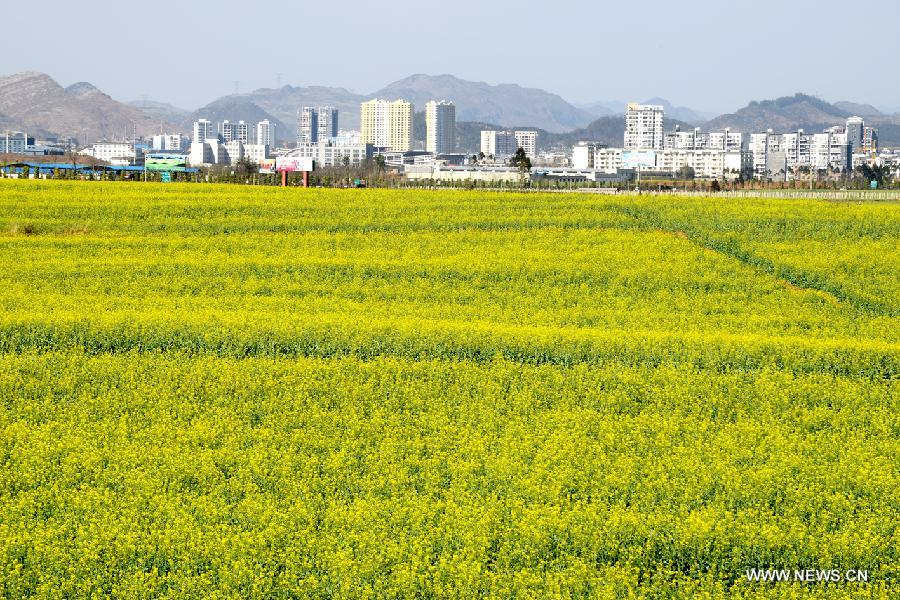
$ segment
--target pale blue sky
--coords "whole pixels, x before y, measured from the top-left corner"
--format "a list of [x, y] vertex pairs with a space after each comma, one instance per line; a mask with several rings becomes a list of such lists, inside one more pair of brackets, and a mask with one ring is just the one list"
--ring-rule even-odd
[[896, 66], [900, 60], [900, 0], [887, 0], [880, 4], [826, 0], [636, 0], [628, 2], [587, 1], [471, 0], [436, 2], [428, 0], [259, 2], [218, 0], [124, 2], [101, 0], [71, 1], [41, 0], [39, 11], [23, 8], [3, 11], [3, 34], [0, 38], [0, 75], [29, 69], [47, 72], [64, 85], [87, 79], [120, 100], [136, 99], [143, 94], [190, 109], [233, 91], [237, 79], [242, 91], [275, 85], [276, 73], [283, 73], [283, 83], [335, 85], [366, 93], [413, 73], [450, 73], [463, 78], [494, 83], [518, 83], [555, 92], [572, 101], [625, 100], [662, 96], [676, 104], [713, 112], [736, 109], [752, 99], [763, 99], [804, 91], [829, 99], [861, 101], [900, 110], [900, 90]]

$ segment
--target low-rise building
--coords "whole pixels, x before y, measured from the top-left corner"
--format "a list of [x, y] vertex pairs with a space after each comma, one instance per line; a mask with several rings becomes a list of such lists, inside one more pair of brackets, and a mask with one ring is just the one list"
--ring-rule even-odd
[[143, 149], [139, 146], [126, 142], [98, 142], [87, 148], [83, 149], [80, 153], [109, 163], [113, 165], [137, 165], [143, 163]]
[[623, 168], [624, 163], [623, 160], [624, 149], [620, 148], [597, 148], [594, 153], [594, 163], [593, 168], [601, 172], [609, 174], [616, 173]]
[[242, 141], [234, 139], [224, 144], [225, 151], [225, 155], [223, 159], [223, 164], [228, 164], [233, 165], [243, 160], [244, 158], [244, 145]]
[[227, 163], [226, 159], [227, 155], [225, 145], [220, 141], [218, 137], [212, 137], [200, 142], [193, 142], [190, 147], [189, 161], [191, 165], [197, 167], [207, 165], [218, 165]]
[[606, 145], [596, 142], [580, 141], [573, 148], [571, 160], [572, 169], [595, 170], [597, 151], [601, 149], [606, 149]]
[[507, 183], [520, 182], [524, 179], [521, 172], [517, 167], [500, 166], [486, 167], [464, 166], [451, 166], [434, 164], [436, 165], [412, 165], [404, 168], [404, 174], [407, 179], [416, 180], [451, 182], [470, 182]]
[[300, 143], [289, 155], [306, 158], [312, 158], [318, 166], [327, 167], [334, 167], [347, 165], [357, 165], [368, 159], [372, 158], [374, 154], [374, 147], [370, 144], [348, 144], [337, 142], [336, 137], [313, 144], [309, 143]]
[[383, 157], [387, 166], [402, 167], [408, 165], [427, 165], [434, 164], [436, 160], [436, 155], [430, 152], [422, 151], [394, 152], [392, 151], [377, 151], [376, 154]]
[[270, 147], [266, 144], [261, 144], [250, 144], [244, 145], [243, 150], [244, 158], [253, 163], [258, 164], [262, 163], [266, 159], [270, 158]]
[[740, 177], [748, 178], [752, 176], [753, 163], [752, 154], [748, 151], [727, 152], [719, 149], [669, 149], [656, 152], [656, 170], [674, 174], [686, 169], [691, 169], [695, 177], [710, 179], [736, 179]]

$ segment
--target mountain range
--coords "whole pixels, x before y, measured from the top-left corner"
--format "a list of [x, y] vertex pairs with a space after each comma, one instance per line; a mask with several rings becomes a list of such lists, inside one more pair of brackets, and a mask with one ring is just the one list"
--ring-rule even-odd
[[[663, 106], [667, 117], [691, 124], [696, 125], [702, 124], [716, 116], [715, 114], [695, 110], [688, 107], [675, 106], [666, 99], [655, 97], [641, 102], [642, 104], [659, 105]], [[623, 101], [600, 101], [596, 102], [575, 105], [598, 118], [602, 117], [623, 115], [628, 103]]]
[[[583, 139], [615, 145], [622, 143], [625, 102], [601, 101], [576, 106], [547, 91], [510, 84], [493, 85], [465, 80], [449, 75], [414, 75], [392, 83], [372, 93], [362, 94], [338, 87], [288, 85], [278, 88], [262, 88], [246, 94], [226, 95], [192, 112], [155, 100], [119, 102], [85, 81], [64, 88], [45, 73], [25, 72], [0, 78], [0, 129], [24, 130], [37, 137], [59, 135], [91, 140], [119, 138], [133, 130], [140, 135], [179, 131], [189, 133], [194, 119], [245, 121], [253, 123], [266, 119], [276, 124], [279, 140], [293, 140], [299, 105], [332, 105], [340, 110], [340, 127], [351, 130], [359, 127], [359, 104], [370, 98], [408, 98], [421, 111], [428, 99], [452, 99], [456, 104], [461, 151], [477, 151], [481, 127], [537, 129], [541, 148], [561, 147]], [[890, 115], [869, 104], [845, 101], [832, 104], [810, 95], [798, 94], [773, 100], [754, 101], [734, 112], [715, 117], [692, 108], [675, 106], [663, 98], [652, 98], [644, 102], [665, 106], [668, 127], [719, 129], [726, 127], [747, 133], [772, 129], [779, 131], [818, 131], [841, 123], [849, 116], [856, 113], [878, 128], [882, 145], [900, 145], [900, 114]], [[419, 112], [416, 121], [424, 120]]]
[[[799, 93], [792, 96], [782, 97], [774, 100], [754, 101], [734, 113], [719, 116], [703, 125], [704, 130], [719, 130], [727, 127], [744, 133], [759, 132], [771, 129], [777, 132], [787, 132], [802, 129], [807, 132], [819, 132], [831, 126], [843, 124], [847, 118], [855, 114], [864, 117], [867, 123], [878, 128], [880, 145], [900, 145], [900, 114], [887, 115], [868, 105], [843, 101], [832, 104], [813, 96]], [[868, 113], [864, 115], [856, 110], [861, 108]]]
[[[506, 127], [526, 124], [555, 132], [565, 132], [590, 123], [595, 117], [589, 112], [573, 106], [556, 94], [512, 84], [492, 85], [482, 82], [465, 81], [450, 75], [412, 75], [369, 94], [358, 94], [342, 88], [317, 86], [301, 87], [285, 86], [277, 89], [263, 88], [247, 94], [229, 96], [231, 105], [236, 108], [243, 105], [248, 114], [253, 111], [251, 104], [265, 111], [273, 119], [280, 123], [296, 123], [298, 107], [306, 105], [327, 105], [339, 108], [340, 126], [347, 129], [359, 129], [359, 104], [373, 98], [395, 99], [406, 98], [420, 111], [430, 99], [452, 99], [457, 107], [457, 120], [488, 122]], [[222, 106], [222, 98], [194, 111], [194, 116], [213, 114]], [[231, 117], [246, 120], [244, 116]]]
[[158, 122], [139, 109], [114, 100], [90, 83], [80, 82], [64, 88], [46, 74], [34, 72], [25, 72], [0, 78], [0, 119], [5, 123], [4, 128], [13, 128], [27, 131], [29, 135], [44, 136], [59, 134], [87, 139], [104, 139], [120, 137], [133, 130], [140, 136], [155, 133], [161, 127], [173, 127], [174, 123]]

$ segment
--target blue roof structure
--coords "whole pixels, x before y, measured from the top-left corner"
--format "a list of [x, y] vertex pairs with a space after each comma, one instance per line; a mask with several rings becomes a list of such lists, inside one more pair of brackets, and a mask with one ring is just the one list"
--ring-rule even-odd
[[[10, 168], [22, 168], [26, 167], [41, 171], [64, 170], [73, 170], [72, 163], [45, 163], [23, 162], [17, 162], [0, 165], [0, 169], [7, 170]], [[75, 164], [74, 170], [81, 171], [93, 171], [97, 172], [101, 171], [124, 172], [141, 172], [145, 171], [145, 166], [120, 166], [100, 165], [94, 166], [82, 164]], [[200, 170], [196, 168], [177, 167], [170, 170], [174, 172], [196, 173]]]

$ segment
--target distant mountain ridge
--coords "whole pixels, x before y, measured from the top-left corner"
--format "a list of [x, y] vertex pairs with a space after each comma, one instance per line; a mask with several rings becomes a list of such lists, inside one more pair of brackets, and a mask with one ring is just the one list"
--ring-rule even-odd
[[846, 112], [863, 117], [881, 117], [886, 115], [872, 105], [845, 101], [834, 102], [834, 106]]
[[161, 126], [174, 127], [171, 123], [160, 123], [149, 118], [138, 109], [115, 100], [88, 82], [80, 82], [64, 88], [46, 74], [35, 72], [24, 72], [0, 78], [0, 114], [4, 115], [4, 128], [22, 130], [37, 136], [58, 135], [73, 136], [89, 141], [122, 138], [133, 129], [140, 135], [151, 135], [158, 132]]
[[249, 97], [245, 95], [234, 95], [223, 97], [188, 115], [181, 125], [187, 131], [191, 131], [193, 122], [204, 118], [216, 123], [228, 120], [232, 122], [245, 121], [254, 132], [250, 137], [254, 140], [256, 123], [267, 120], [275, 124], [275, 136], [277, 140], [293, 140], [295, 136], [295, 128], [290, 126], [262, 108]]
[[[703, 125], [705, 130], [714, 130], [728, 128], [746, 133], [762, 132], [771, 129], [777, 133], [796, 131], [800, 129], [812, 133], [819, 132], [830, 127], [844, 124], [847, 118], [855, 114], [864, 117], [867, 123], [879, 129], [879, 140], [882, 145], [900, 145], [900, 115], [892, 115], [874, 114], [867, 105], [848, 103], [831, 104], [817, 97], [797, 92], [794, 96], [786, 96], [772, 100], [754, 101], [734, 113], [719, 116]], [[855, 110], [848, 110], [862, 108], [871, 114], [861, 115]]]
[[128, 105], [141, 111], [148, 119], [164, 123], [171, 123], [182, 124], [191, 116], [191, 111], [174, 106], [168, 103], [148, 100], [127, 101]]
[[562, 132], [586, 125], [594, 118], [591, 114], [570, 104], [558, 95], [540, 89], [523, 87], [516, 84], [491, 85], [484, 82], [467, 81], [448, 74], [434, 76], [421, 74], [416, 74], [392, 83], [369, 96], [389, 99], [400, 98], [408, 99], [421, 109], [427, 101], [434, 99], [448, 99], [455, 103], [459, 121], [477, 121], [493, 123], [504, 127], [525, 126], [537, 127], [553, 132]]
[[[451, 75], [414, 75], [394, 82], [371, 94], [361, 94], [339, 87], [315, 86], [289, 86], [258, 89], [250, 93], [224, 96], [192, 112], [162, 102], [149, 100], [118, 102], [92, 84], [82, 81], [64, 88], [45, 73], [25, 72], [0, 77], [0, 129], [25, 131], [39, 137], [54, 135], [73, 136], [89, 141], [123, 138], [128, 130], [147, 136], [162, 132], [190, 132], [194, 119], [246, 121], [253, 125], [264, 118], [274, 123], [278, 140], [295, 140], [298, 108], [305, 105], [331, 105], [339, 109], [341, 129], [359, 128], [359, 104], [373, 97], [410, 99], [420, 113], [428, 99], [450, 99], [457, 104], [457, 122], [464, 133], [460, 136], [461, 150], [477, 150], [475, 127], [538, 130], [540, 147], [546, 148], [584, 139], [621, 146], [624, 127], [624, 103], [612, 100], [574, 106], [555, 94], [513, 84], [492, 85], [482, 82], [467, 81]], [[737, 111], [703, 121], [704, 113], [684, 107], [675, 107], [663, 98], [653, 98], [644, 102], [660, 104], [666, 108], [667, 125], [677, 123], [686, 128], [699, 126], [707, 130], [730, 128], [747, 133], [772, 129], [781, 133], [801, 129], [813, 132], [843, 123], [849, 115], [859, 115], [878, 128], [881, 145], [900, 145], [900, 114], [887, 114], [870, 104], [842, 101], [831, 104], [814, 96], [800, 93], [771, 100], [754, 101]]]
[[[644, 104], [663, 106], [667, 117], [691, 124], [699, 125], [713, 118], [716, 115], [684, 107], [675, 106], [664, 98], [655, 97], [639, 103]], [[620, 101], [601, 101], [577, 105], [581, 108], [589, 112], [598, 118], [608, 116], [615, 116], [624, 115], [628, 103]]]

